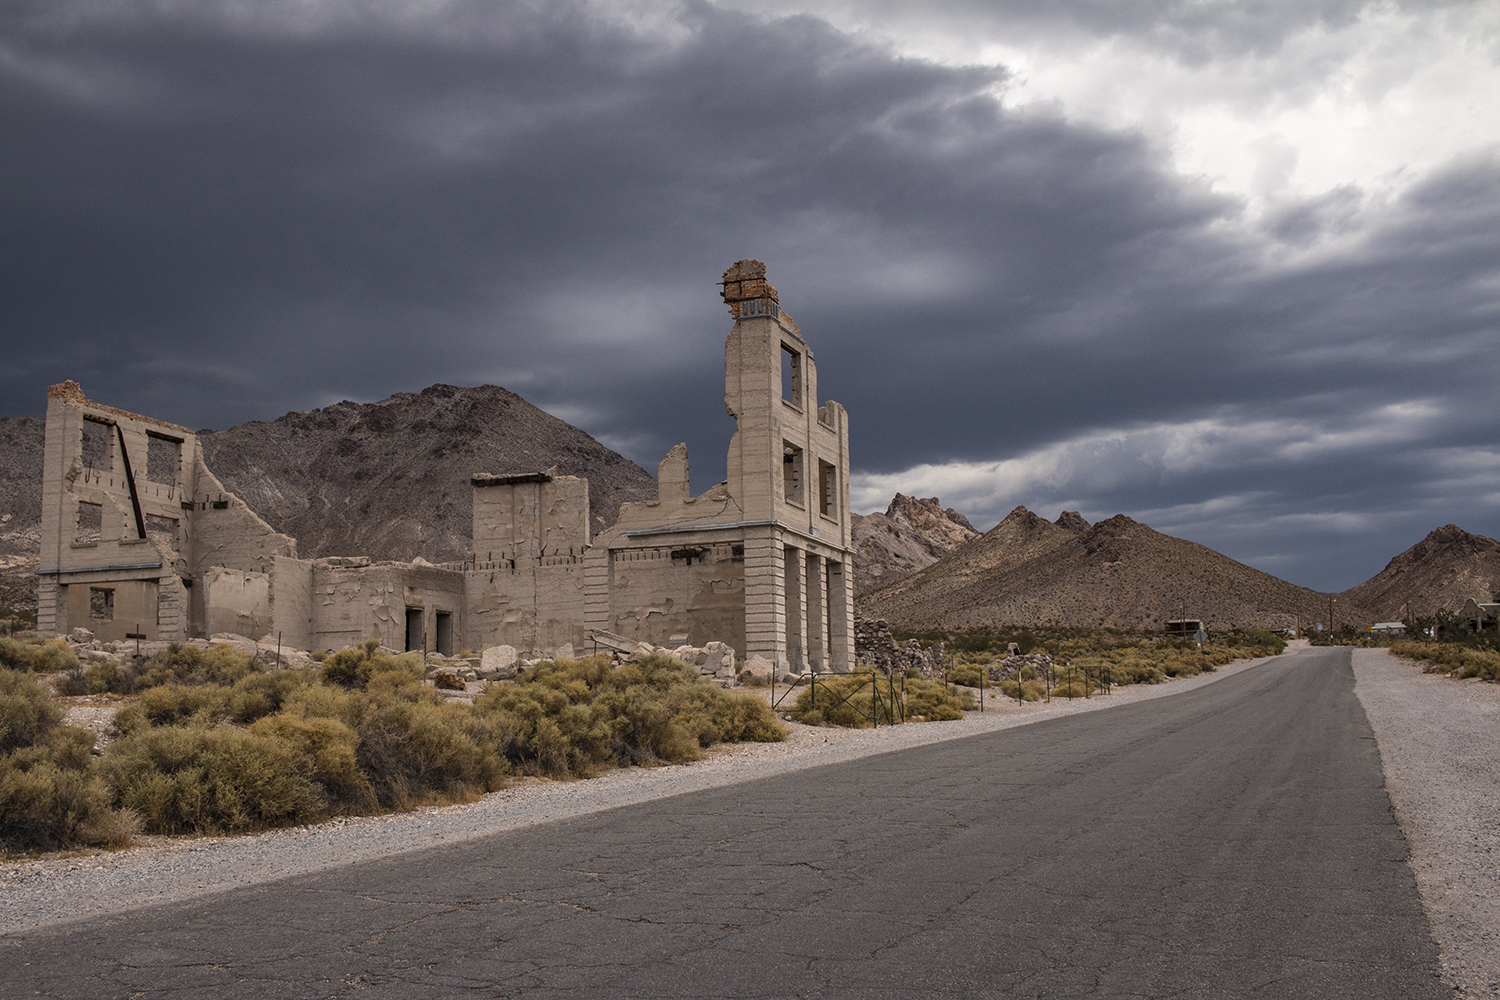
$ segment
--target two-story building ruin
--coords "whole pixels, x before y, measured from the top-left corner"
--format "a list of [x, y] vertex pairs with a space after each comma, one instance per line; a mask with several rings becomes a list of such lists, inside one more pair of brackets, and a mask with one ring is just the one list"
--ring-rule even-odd
[[660, 644], [685, 635], [696, 645], [717, 640], [795, 671], [846, 668], [854, 659], [847, 411], [836, 402], [819, 403], [814, 355], [766, 279], [764, 265], [747, 259], [725, 271], [722, 294], [735, 321], [725, 347], [725, 404], [738, 425], [729, 445], [728, 479], [692, 497], [686, 447], [676, 446], [659, 465], [657, 502], [625, 504], [616, 525], [591, 537], [587, 480], [543, 471], [527, 475], [473, 475], [472, 558], [462, 563], [388, 562], [359, 557], [298, 558], [295, 539], [275, 531], [221, 484], [205, 464], [196, 436], [188, 429], [95, 403], [72, 381], [48, 389], [38, 628], [46, 635], [86, 627], [102, 639], [179, 640], [228, 632], [253, 638], [276, 634], [291, 648], [337, 648], [372, 637], [394, 647], [452, 653], [502, 643], [539, 655], [567, 646], [586, 652], [599, 632]]

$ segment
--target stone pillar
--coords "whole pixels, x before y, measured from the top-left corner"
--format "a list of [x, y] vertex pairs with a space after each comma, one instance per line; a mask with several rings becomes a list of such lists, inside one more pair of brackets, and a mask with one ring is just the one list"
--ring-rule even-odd
[[805, 672], [807, 668], [807, 643], [808, 639], [806, 581], [803, 551], [792, 546], [785, 546], [786, 659], [789, 669], [795, 673]]
[[806, 590], [808, 653], [807, 657], [809, 664], [824, 672], [831, 670], [828, 654], [826, 581], [824, 571], [825, 559], [809, 551], [806, 556]]
[[826, 573], [828, 600], [829, 641], [830, 670], [851, 671], [855, 666], [853, 597], [852, 593], [853, 577], [846, 564], [828, 560]]
[[37, 604], [37, 631], [41, 636], [50, 638], [66, 634], [68, 626], [66, 607], [66, 587], [59, 585], [56, 578], [42, 577], [38, 581]]
[[787, 632], [786, 603], [785, 552], [778, 531], [770, 525], [749, 529], [745, 541], [745, 659], [759, 655], [784, 670], [787, 664], [786, 637]]

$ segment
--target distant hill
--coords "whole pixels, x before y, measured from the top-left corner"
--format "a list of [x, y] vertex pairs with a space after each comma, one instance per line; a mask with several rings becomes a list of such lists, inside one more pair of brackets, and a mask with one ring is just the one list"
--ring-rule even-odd
[[490, 385], [471, 388], [435, 385], [416, 394], [401, 392], [375, 404], [344, 402], [318, 410], [289, 413], [273, 422], [250, 422], [222, 431], [199, 432], [207, 463], [223, 483], [276, 529], [295, 536], [301, 556], [358, 554], [390, 559], [421, 557], [437, 563], [470, 555], [472, 506], [470, 476], [476, 472], [505, 474], [541, 471], [556, 465], [559, 474], [588, 477], [593, 531], [614, 524], [622, 502], [656, 499], [656, 482], [650, 474], [581, 431], [502, 388]]
[[1368, 608], [1384, 620], [1401, 620], [1406, 616], [1408, 601], [1413, 615], [1430, 615], [1440, 608], [1459, 611], [1469, 597], [1486, 602], [1500, 589], [1500, 541], [1467, 532], [1452, 523], [1432, 531], [1420, 542], [1391, 560], [1379, 574], [1339, 595], [1339, 599]]
[[[1299, 611], [1303, 622], [1328, 621], [1328, 596], [1300, 587], [1233, 560], [1199, 544], [1163, 535], [1121, 514], [1088, 527], [1077, 514], [1065, 514], [1054, 524], [1019, 506], [989, 532], [954, 549], [931, 566], [858, 600], [860, 613], [906, 628], [958, 628], [1050, 624], [1155, 629], [1181, 614], [1206, 621], [1212, 629], [1237, 626], [1280, 628], [1295, 625]], [[1340, 600], [1336, 621], [1365, 625], [1375, 620], [1369, 611]]]
[[0, 609], [33, 611], [36, 605], [34, 572], [38, 567], [39, 532], [45, 422], [29, 417], [2, 417], [0, 421]]
[[966, 518], [951, 508], [944, 509], [937, 498], [917, 499], [897, 493], [884, 513], [852, 516], [852, 539], [857, 554], [854, 561], [856, 594], [862, 594], [901, 579], [933, 563], [957, 546], [980, 535]]
[[[469, 556], [472, 509], [470, 477], [475, 471], [500, 474], [539, 471], [555, 466], [560, 474], [588, 477], [594, 531], [615, 523], [622, 502], [656, 499], [656, 482], [646, 471], [567, 423], [546, 413], [504, 388], [436, 385], [416, 394], [402, 392], [375, 404], [344, 402], [318, 410], [289, 413], [275, 421], [246, 423], [224, 431], [199, 431], [207, 464], [226, 486], [276, 529], [296, 537], [301, 556], [354, 554], [402, 560], [419, 556], [437, 563]], [[0, 607], [34, 611], [45, 424], [37, 418], [0, 418]]]

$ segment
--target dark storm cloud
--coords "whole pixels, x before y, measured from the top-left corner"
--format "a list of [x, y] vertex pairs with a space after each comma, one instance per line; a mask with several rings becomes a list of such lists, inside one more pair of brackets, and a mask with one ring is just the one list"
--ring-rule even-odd
[[[1332, 522], [1384, 559], [1446, 519], [1495, 535], [1493, 463], [1469, 469], [1432, 497], [1433, 456], [1493, 447], [1500, 169], [1492, 156], [1454, 164], [1387, 203], [1349, 186], [1248, 220], [1243, 204], [1178, 175], [1147, 138], [1002, 106], [1005, 73], [907, 60], [808, 17], [765, 20], [696, 3], [641, 27], [574, 5], [441, 4], [425, 14], [349, 12], [335, 5], [143, 7], [40, 5], [0, 22], [0, 119], [10, 140], [0, 155], [0, 302], [8, 347], [0, 368], [5, 413], [40, 413], [44, 385], [72, 376], [99, 400], [200, 427], [445, 383], [497, 382], [596, 434], [650, 468], [675, 440], [688, 440], [700, 489], [722, 474], [729, 425], [720, 398], [724, 313], [713, 282], [738, 257], [761, 257], [818, 354], [822, 391], [854, 414], [856, 466], [868, 477], [946, 463], [958, 469], [1064, 453], [1066, 470], [959, 489], [978, 518], [994, 521], [1016, 502], [1082, 505], [1090, 516], [1155, 511], [1160, 524], [1305, 583], [1337, 559], [1296, 540]], [[1159, 458], [1179, 436], [1193, 440], [1196, 458]], [[1101, 30], [1111, 7], [1071, 7]], [[1126, 442], [1113, 450], [1069, 445], [1103, 436]], [[1325, 573], [1328, 586], [1361, 580], [1342, 567]], [[1333, 3], [1306, 16], [1342, 17], [1353, 8]], [[1356, 432], [1375, 423], [1388, 430], [1386, 444]]]

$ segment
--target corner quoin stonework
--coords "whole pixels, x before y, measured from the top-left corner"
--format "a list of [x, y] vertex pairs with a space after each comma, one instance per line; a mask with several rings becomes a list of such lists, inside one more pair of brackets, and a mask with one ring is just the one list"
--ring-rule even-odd
[[758, 261], [742, 260], [723, 273], [722, 295], [735, 322], [725, 344], [725, 405], [738, 424], [729, 446], [727, 479], [697, 497], [690, 496], [687, 447], [676, 445], [658, 466], [658, 501], [624, 504], [615, 526], [591, 538], [587, 480], [546, 470], [522, 475], [473, 474], [473, 558], [457, 564], [378, 562], [358, 556], [299, 559], [294, 539], [274, 531], [212, 475], [191, 430], [92, 402], [73, 381], [50, 387], [47, 417], [38, 629], [53, 636], [88, 627], [99, 639], [179, 640], [228, 632], [253, 638], [278, 634], [289, 648], [338, 648], [373, 636], [389, 647], [443, 652], [505, 644], [534, 655], [591, 650], [593, 629], [656, 645], [725, 641], [747, 658], [759, 656], [787, 671], [847, 669], [854, 662], [852, 545], [848, 489], [848, 418], [841, 404], [818, 401], [815, 358]]

